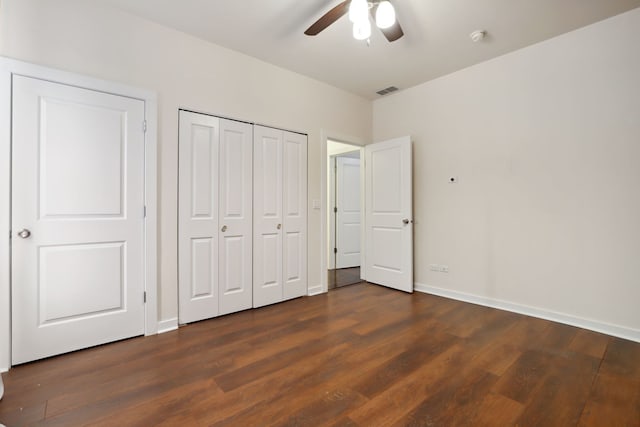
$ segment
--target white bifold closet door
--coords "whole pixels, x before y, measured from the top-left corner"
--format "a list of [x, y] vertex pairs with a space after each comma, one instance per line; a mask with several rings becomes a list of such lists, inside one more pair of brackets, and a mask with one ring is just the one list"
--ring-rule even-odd
[[180, 111], [179, 148], [179, 323], [187, 323], [250, 308], [252, 304], [252, 156], [253, 150], [252, 125], [191, 112]]
[[256, 125], [254, 131], [254, 292], [253, 302], [254, 308], [305, 295], [307, 290], [307, 224], [307, 139], [304, 135]]

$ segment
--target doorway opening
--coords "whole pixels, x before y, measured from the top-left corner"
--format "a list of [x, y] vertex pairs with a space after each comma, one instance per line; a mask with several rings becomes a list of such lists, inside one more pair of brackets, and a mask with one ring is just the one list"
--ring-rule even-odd
[[361, 147], [328, 139], [327, 144], [327, 243], [327, 289], [330, 290], [361, 282], [361, 231], [363, 211], [361, 204], [362, 179], [361, 160]]

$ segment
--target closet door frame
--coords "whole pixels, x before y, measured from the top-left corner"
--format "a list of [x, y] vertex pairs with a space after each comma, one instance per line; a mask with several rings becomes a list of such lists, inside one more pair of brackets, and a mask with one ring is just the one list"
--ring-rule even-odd
[[[222, 129], [224, 121], [240, 123], [252, 127], [251, 149], [252, 159], [251, 195], [252, 223], [251, 260], [251, 285], [253, 300], [253, 308], [301, 296], [308, 295], [308, 263], [307, 258], [308, 212], [307, 205], [308, 199], [307, 178], [308, 164], [307, 151], [308, 139], [306, 134], [286, 131], [280, 129], [222, 117], [189, 109], [179, 108], [180, 113], [198, 114], [219, 120]], [[263, 154], [257, 152], [255, 137], [256, 129], [265, 129], [280, 136], [276, 148], [279, 165], [277, 181], [281, 194], [277, 204], [279, 212], [272, 214], [267, 228], [276, 230], [274, 237], [276, 253], [279, 258], [276, 267], [276, 278], [277, 298], [269, 298], [268, 302], [256, 300], [256, 279], [261, 263], [262, 255], [257, 249], [262, 243], [258, 237], [258, 221], [256, 212], [262, 208], [263, 202], [256, 199], [256, 195], [262, 192], [264, 182], [260, 180], [259, 164]], [[288, 220], [284, 217], [284, 196], [285, 192], [284, 171], [285, 156], [284, 139], [285, 134], [298, 145], [298, 165], [295, 173], [291, 173], [294, 192], [301, 199], [296, 210]], [[283, 285], [285, 263], [284, 258], [285, 245], [283, 240], [286, 230], [291, 234], [298, 234], [297, 246], [290, 251], [298, 257], [298, 270], [295, 278], [297, 287], [295, 291], [285, 292]], [[225, 224], [221, 205], [217, 220], [218, 238], [222, 240], [222, 229]], [[184, 312], [183, 304], [179, 302], [179, 315], [180, 323], [186, 323], [197, 320], [187, 320], [188, 316]], [[179, 295], [183, 292], [184, 281], [183, 274], [179, 272]], [[218, 309], [214, 317], [227, 314], [220, 306], [220, 292], [218, 298]], [[219, 243], [216, 259], [219, 261], [223, 243]], [[218, 278], [218, 291], [222, 285], [222, 279]], [[179, 243], [184, 238], [179, 230]], [[186, 189], [180, 184], [180, 193]], [[184, 268], [184, 262], [179, 262], [180, 268]], [[222, 153], [218, 160], [222, 162]], [[185, 208], [179, 206], [181, 212]], [[218, 197], [223, 197], [220, 191]], [[221, 137], [218, 144], [222, 144]], [[184, 176], [182, 170], [180, 176]]]

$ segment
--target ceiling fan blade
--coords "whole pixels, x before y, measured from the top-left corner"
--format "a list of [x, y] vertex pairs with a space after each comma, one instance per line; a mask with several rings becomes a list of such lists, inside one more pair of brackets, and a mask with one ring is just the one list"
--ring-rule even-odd
[[[389, 42], [395, 41], [402, 37], [404, 33], [396, 16], [396, 21], [391, 27], [384, 29], [380, 29]], [[375, 22], [375, 16], [378, 4], [374, 4], [374, 6], [370, 9], [370, 13], [374, 22]]]
[[318, 34], [332, 24], [337, 20], [348, 12], [348, 6], [351, 0], [345, 0], [326, 13], [307, 29], [304, 33], [309, 36], [314, 36]]

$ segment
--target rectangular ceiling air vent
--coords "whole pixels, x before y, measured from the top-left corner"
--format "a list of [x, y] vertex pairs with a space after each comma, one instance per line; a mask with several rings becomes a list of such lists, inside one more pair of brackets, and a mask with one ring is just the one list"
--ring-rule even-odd
[[398, 88], [394, 86], [391, 86], [384, 89], [377, 91], [376, 93], [382, 96], [392, 92], [394, 92], [398, 90]]

